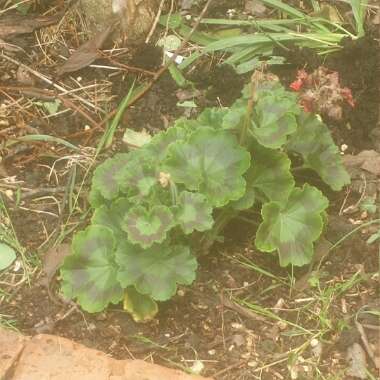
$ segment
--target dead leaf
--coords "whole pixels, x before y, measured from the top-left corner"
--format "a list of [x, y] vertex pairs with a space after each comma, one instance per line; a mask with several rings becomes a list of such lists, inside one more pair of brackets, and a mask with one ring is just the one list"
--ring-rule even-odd
[[346, 360], [347, 360], [349, 364], [349, 368], [347, 370], [347, 375], [357, 378], [362, 379], [367, 379], [367, 368], [366, 355], [363, 349], [360, 344], [354, 343], [352, 346], [348, 347], [347, 352]]
[[113, 29], [113, 26], [108, 26], [106, 29], [98, 33], [91, 39], [79, 47], [68, 59], [57, 71], [58, 77], [66, 73], [73, 72], [83, 68], [89, 65], [93, 62], [100, 57], [99, 51], [102, 47], [105, 42]]
[[380, 176], [380, 154], [373, 150], [366, 150], [361, 152], [357, 155], [347, 155], [343, 156], [343, 162], [348, 170], [355, 168], [359, 168], [377, 176]]
[[44, 27], [57, 23], [61, 18], [63, 14], [59, 12], [59, 14], [52, 16], [35, 16], [29, 15], [25, 16], [21, 15], [15, 15], [3, 16], [0, 20], [0, 38], [7, 38], [15, 36], [21, 34], [31, 33], [35, 30]]
[[4, 49], [5, 51], [14, 52], [18, 52], [23, 50], [22, 48], [16, 45], [10, 44], [6, 42], [2, 39], [0, 37], [0, 49]]
[[57, 270], [62, 263], [65, 257], [71, 253], [70, 244], [61, 244], [57, 246], [50, 248], [45, 254], [43, 258], [43, 270], [45, 277], [41, 280], [41, 284], [49, 288], [51, 282]]

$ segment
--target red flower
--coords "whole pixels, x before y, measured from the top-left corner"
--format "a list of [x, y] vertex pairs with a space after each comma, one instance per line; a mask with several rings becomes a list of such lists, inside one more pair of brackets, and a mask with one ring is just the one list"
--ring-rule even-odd
[[301, 90], [301, 89], [304, 85], [306, 80], [308, 79], [308, 75], [306, 71], [302, 69], [303, 70], [298, 70], [297, 73], [296, 80], [290, 84], [290, 88], [297, 92]]
[[299, 79], [295, 80], [297, 81], [292, 82], [289, 86], [291, 89], [297, 92], [300, 91], [303, 86], [303, 80]]
[[346, 88], [342, 88], [340, 92], [342, 97], [344, 98], [349, 105], [353, 108], [355, 107], [355, 99], [354, 101], [353, 96], [351, 90], [349, 88], [345, 87]]

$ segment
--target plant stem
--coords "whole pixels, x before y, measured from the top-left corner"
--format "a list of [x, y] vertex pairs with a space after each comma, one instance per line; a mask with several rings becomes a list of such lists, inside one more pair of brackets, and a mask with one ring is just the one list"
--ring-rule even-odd
[[207, 254], [209, 250], [215, 241], [217, 237], [220, 232], [225, 226], [236, 214], [235, 212], [230, 209], [224, 209], [218, 216], [215, 221], [213, 229], [202, 237], [200, 241], [201, 254]]

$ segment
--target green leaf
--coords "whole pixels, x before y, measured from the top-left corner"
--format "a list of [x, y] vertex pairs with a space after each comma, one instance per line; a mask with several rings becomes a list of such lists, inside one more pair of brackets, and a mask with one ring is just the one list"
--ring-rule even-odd
[[313, 242], [319, 238], [323, 228], [323, 211], [328, 207], [328, 201], [318, 189], [306, 184], [302, 189], [298, 188], [293, 189], [288, 201], [286, 203], [270, 202], [264, 205], [261, 210], [263, 221], [259, 227], [256, 236], [256, 245], [259, 250], [266, 252], [278, 251], [281, 266], [286, 266], [290, 264], [297, 266], [305, 265], [311, 261], [313, 254]]
[[208, 126], [212, 127], [216, 129], [221, 129], [222, 127], [223, 120], [224, 116], [228, 113], [229, 109], [227, 108], [214, 107], [210, 108], [205, 108], [198, 117], [197, 120], [202, 126]]
[[186, 138], [194, 126], [194, 121], [190, 120], [182, 119], [178, 119], [173, 127], [168, 128], [165, 132], [161, 132], [155, 135], [147, 146], [144, 147], [144, 151], [152, 157], [157, 162], [159, 162], [165, 158], [167, 154], [167, 149], [172, 143], [177, 142]]
[[93, 225], [75, 235], [72, 244], [73, 253], [65, 258], [64, 263], [61, 269], [62, 285], [62, 291], [65, 297], [72, 299], [75, 298], [83, 309], [89, 312], [98, 312], [107, 307], [109, 303], [117, 303], [122, 300], [124, 292], [116, 278], [118, 268], [114, 260], [115, 250], [115, 240], [112, 231], [106, 227]]
[[176, 292], [177, 284], [190, 285], [194, 280], [196, 275], [197, 263], [195, 257], [192, 256], [188, 247], [177, 245], [171, 245], [165, 244], [153, 246], [147, 250], [143, 250], [137, 246], [132, 246], [124, 241], [119, 246], [116, 253], [116, 259], [120, 267], [118, 278], [123, 287], [134, 285], [139, 293], [151, 296], [154, 300], [163, 301], [170, 299]]
[[297, 121], [296, 116], [301, 111], [297, 105], [294, 95], [281, 89], [276, 89], [276, 90], [265, 95], [264, 91], [260, 92], [260, 95], [254, 108], [254, 116], [252, 121], [251, 132], [258, 142], [265, 147], [273, 149], [281, 148], [287, 141], [288, 136], [294, 133], [297, 129]]
[[107, 200], [112, 200], [118, 196], [121, 190], [121, 186], [119, 178], [130, 158], [129, 154], [121, 153], [116, 155], [112, 158], [108, 159], [96, 168], [93, 178], [92, 182], [92, 186], [94, 189], [94, 193], [98, 192], [101, 196]]
[[174, 225], [174, 219], [172, 214], [168, 207], [164, 206], [154, 206], [149, 210], [142, 206], [134, 206], [125, 216], [122, 229], [128, 233], [128, 237], [131, 242], [139, 245], [144, 248], [148, 248], [154, 243], [159, 243], [165, 240], [166, 234]]
[[99, 225], [107, 227], [113, 231], [116, 241], [126, 238], [126, 233], [122, 230], [122, 226], [124, 218], [128, 211], [131, 207], [131, 202], [126, 198], [120, 198], [112, 203], [110, 207], [103, 205], [96, 209], [91, 220], [93, 225]]
[[288, 198], [295, 184], [293, 177], [290, 170], [291, 162], [287, 155], [281, 152], [265, 148], [257, 144], [252, 150], [253, 162], [247, 174], [247, 182], [249, 187], [260, 191], [267, 197], [269, 201], [274, 201], [285, 202]]
[[16, 254], [14, 249], [8, 245], [4, 243], [0, 243], [0, 271], [5, 269], [9, 267], [13, 262], [16, 258]]
[[142, 293], [137, 292], [134, 286], [131, 286], [125, 289], [123, 305], [123, 309], [130, 313], [135, 322], [146, 322], [151, 320], [155, 317], [158, 312], [158, 305], [150, 296], [141, 294]]
[[144, 155], [144, 150], [140, 149], [141, 150], [132, 153], [128, 162], [124, 167], [123, 171], [119, 173], [116, 177], [117, 182], [120, 184], [120, 190], [126, 193], [130, 196], [138, 195], [141, 197], [147, 197], [154, 185], [158, 184], [156, 176], [154, 164], [152, 163], [149, 155], [147, 156]]
[[213, 223], [212, 212], [212, 208], [207, 201], [206, 197], [201, 194], [193, 193], [185, 191], [180, 194], [178, 201], [178, 208], [176, 214], [176, 218], [185, 233], [188, 234], [192, 233], [194, 230], [201, 231], [205, 231], [211, 229]]
[[239, 130], [241, 126], [245, 119], [248, 110], [247, 105], [247, 100], [245, 99], [239, 99], [234, 102], [234, 103], [228, 110], [226, 114], [223, 119], [222, 126], [225, 129], [237, 129]]
[[124, 133], [123, 138], [123, 142], [134, 148], [139, 148], [146, 144], [150, 142], [151, 138], [152, 138], [150, 134], [144, 130], [138, 132], [132, 129], [128, 128], [127, 128]]
[[256, 200], [256, 193], [254, 189], [250, 187], [247, 187], [247, 189], [243, 197], [236, 201], [231, 202], [229, 205], [231, 207], [235, 210], [239, 211], [246, 210], [252, 207], [253, 207], [254, 204]]
[[287, 150], [300, 154], [303, 158], [305, 167], [310, 168], [317, 172], [324, 182], [326, 182], [333, 190], [337, 191], [341, 190], [344, 186], [350, 183], [350, 177], [343, 165], [339, 151], [332, 138], [329, 129], [314, 115], [309, 113], [303, 112], [298, 118], [298, 129], [296, 134], [292, 135], [287, 146]]
[[245, 181], [242, 175], [246, 172], [250, 164], [250, 154], [238, 144], [235, 138], [228, 132], [221, 130], [215, 130], [209, 127], [205, 127], [197, 130], [191, 134], [188, 140], [174, 144], [170, 147], [168, 158], [164, 164], [164, 172], [170, 173], [172, 179], [175, 182], [184, 184], [188, 190], [194, 190], [203, 193], [207, 198], [211, 205], [220, 207], [232, 200], [236, 200], [242, 197], [245, 191]]
[[102, 196], [100, 191], [93, 186], [92, 186], [89, 193], [88, 198], [88, 200], [92, 208], [97, 208], [108, 203], [108, 201]]

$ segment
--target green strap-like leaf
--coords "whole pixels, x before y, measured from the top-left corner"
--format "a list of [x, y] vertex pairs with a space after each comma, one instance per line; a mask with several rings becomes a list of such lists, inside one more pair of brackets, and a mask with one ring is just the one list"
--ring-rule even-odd
[[305, 166], [310, 168], [317, 172], [322, 179], [335, 191], [339, 191], [346, 185], [350, 183], [350, 178], [342, 163], [341, 157], [337, 148], [326, 125], [321, 122], [314, 114], [303, 112], [298, 118], [298, 132], [291, 136], [289, 143], [287, 145], [287, 150], [300, 154], [303, 158]]
[[101, 225], [109, 228], [113, 231], [116, 241], [118, 241], [127, 237], [126, 233], [122, 230], [122, 226], [125, 216], [131, 207], [130, 201], [126, 198], [120, 198], [112, 203], [110, 207], [103, 205], [95, 210], [91, 221], [93, 225]]
[[178, 201], [178, 206], [176, 214], [176, 218], [185, 233], [188, 234], [192, 233], [194, 230], [201, 231], [205, 231], [211, 229], [213, 223], [212, 212], [212, 208], [207, 201], [206, 197], [201, 194], [193, 193], [185, 191], [180, 194]]
[[174, 225], [174, 219], [172, 214], [168, 207], [164, 206], [155, 206], [148, 210], [142, 206], [134, 206], [126, 215], [123, 224], [123, 230], [127, 232], [129, 240], [134, 243], [139, 245], [144, 248], [148, 248], [154, 243], [159, 243], [165, 240], [166, 234]]
[[170, 173], [171, 177], [175, 182], [184, 184], [188, 190], [196, 190], [204, 194], [212, 206], [220, 207], [232, 200], [236, 200], [242, 197], [245, 191], [245, 181], [242, 175], [246, 172], [250, 164], [250, 154], [238, 144], [235, 138], [229, 133], [225, 131], [205, 127], [197, 130], [192, 134], [186, 142], [180, 142], [172, 145], [169, 150], [169, 155], [164, 165], [163, 171]]
[[118, 179], [125, 166], [128, 162], [130, 158], [129, 154], [121, 154], [117, 154], [112, 158], [105, 161], [105, 162], [98, 166], [94, 173], [92, 184], [93, 189], [94, 187], [94, 192], [98, 192], [107, 200], [112, 200], [118, 196], [121, 189], [120, 183]]
[[114, 260], [115, 240], [112, 231], [106, 226], [91, 226], [75, 235], [73, 240], [72, 247], [73, 253], [65, 258], [64, 263], [61, 269], [62, 285], [62, 291], [65, 296], [70, 299], [75, 298], [83, 309], [89, 312], [98, 312], [107, 307], [109, 303], [117, 303], [122, 300], [124, 292], [116, 278], [118, 268]]
[[291, 162], [286, 154], [260, 146], [257, 143], [252, 149], [253, 162], [247, 174], [247, 182], [249, 187], [258, 190], [266, 196], [269, 201], [273, 201], [286, 202], [295, 184], [293, 177], [290, 171]]
[[125, 290], [123, 305], [124, 310], [130, 313], [133, 318], [135, 322], [146, 322], [154, 318], [158, 312], [158, 305], [150, 296], [142, 294], [137, 291], [134, 286], [127, 287]]
[[313, 242], [317, 240], [322, 231], [323, 225], [323, 211], [328, 207], [328, 201], [319, 190], [309, 185], [305, 185], [302, 189], [298, 188], [294, 188], [287, 203], [270, 202], [262, 206], [262, 212], [263, 221], [259, 227], [256, 236], [256, 245], [259, 250], [266, 252], [278, 251], [281, 266], [286, 266], [290, 264], [297, 266], [305, 265], [311, 261], [313, 254]]
[[176, 292], [177, 284], [190, 285], [194, 280], [197, 267], [196, 259], [192, 256], [188, 247], [177, 245], [155, 245], [145, 251], [137, 246], [133, 246], [123, 241], [119, 246], [116, 253], [116, 259], [120, 267], [118, 278], [123, 287], [135, 285], [137, 292], [150, 296], [157, 301], [165, 301], [172, 297]]

